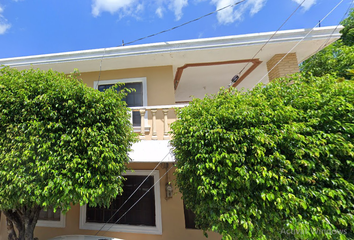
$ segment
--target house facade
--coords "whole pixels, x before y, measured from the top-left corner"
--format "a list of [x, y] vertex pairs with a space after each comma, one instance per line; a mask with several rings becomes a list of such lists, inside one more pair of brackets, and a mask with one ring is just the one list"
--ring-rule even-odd
[[[42, 211], [34, 236], [44, 240], [66, 235], [95, 235], [127, 240], [143, 239], [150, 240], [185, 239], [205, 239], [202, 231], [195, 228], [192, 213], [184, 207], [182, 197], [174, 183], [174, 158], [170, 151], [169, 138], [170, 124], [176, 120], [175, 109], [184, 107], [194, 98], [201, 98], [206, 94], [217, 93], [220, 87], [226, 87], [230, 84], [240, 89], [251, 89], [259, 82], [266, 84], [273, 79], [298, 72], [300, 63], [340, 37], [340, 27], [324, 27], [311, 30], [302, 29], [277, 32], [273, 37], [274, 32], [181, 41], [138, 45], [72, 52], [4, 59], [0, 59], [0, 64], [21, 69], [31, 68], [50, 69], [67, 73], [73, 72], [75, 68], [79, 69], [82, 81], [88, 86], [103, 91], [118, 82], [124, 82], [126, 87], [135, 88], [136, 92], [127, 96], [126, 101], [132, 112], [132, 124], [141, 141], [133, 145], [133, 150], [130, 154], [131, 161], [128, 166], [132, 171], [127, 172], [123, 195], [117, 198], [108, 209], [74, 205], [71, 210], [64, 215], [59, 212]], [[6, 219], [2, 216], [0, 222], [0, 240], [7, 240]], [[220, 234], [210, 232], [209, 239], [221, 239]], [[234, 84], [230, 80], [236, 75], [240, 77]], [[253, 55], [262, 49], [256, 57]]]

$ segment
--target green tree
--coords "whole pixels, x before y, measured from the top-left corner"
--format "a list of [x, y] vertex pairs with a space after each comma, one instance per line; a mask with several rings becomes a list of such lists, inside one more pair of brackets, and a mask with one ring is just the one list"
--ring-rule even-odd
[[349, 78], [351, 74], [347, 74], [349, 69], [354, 69], [354, 12], [352, 8], [347, 18], [340, 23], [345, 27], [341, 31], [342, 36], [339, 40], [320, 51], [305, 61], [300, 65], [301, 71], [305, 73], [310, 73], [316, 76], [323, 76], [327, 74], [336, 74], [338, 77]]
[[127, 154], [136, 138], [132, 130], [126, 105], [121, 99], [126, 95], [123, 91], [118, 93], [114, 89], [108, 90], [103, 93], [86, 86], [74, 76], [70, 76], [50, 70], [42, 71], [33, 69], [20, 71], [5, 67], [0, 70], [0, 208], [9, 220], [13, 222], [18, 231], [18, 239], [33, 240], [33, 232], [41, 209], [45, 209], [50, 206], [57, 210], [67, 212], [72, 204], [108, 205], [111, 199], [122, 193], [122, 180], [121, 173], [125, 171], [128, 160]]
[[344, 29], [342, 29], [341, 34], [342, 34], [341, 39], [344, 45], [349, 46], [353, 46], [354, 44], [354, 9], [351, 9], [347, 18], [342, 21], [341, 23], [344, 27]]
[[227, 90], [223, 89], [216, 95], [207, 96], [203, 99], [194, 99], [189, 105], [178, 112], [178, 120], [171, 125], [173, 137], [172, 143], [177, 161], [176, 182], [186, 204], [196, 215], [196, 223], [202, 230], [211, 230], [222, 234], [223, 239], [346, 239], [347, 234], [354, 230], [354, 145], [354, 81], [337, 81], [335, 77], [329, 76], [321, 78], [312, 77], [307, 79], [295, 74], [292, 78], [275, 80], [266, 86], [258, 85], [252, 91], [240, 92], [235, 89]]

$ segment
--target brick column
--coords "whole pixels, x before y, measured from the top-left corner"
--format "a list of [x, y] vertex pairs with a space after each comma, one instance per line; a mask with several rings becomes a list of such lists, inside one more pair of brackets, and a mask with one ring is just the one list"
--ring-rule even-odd
[[[294, 73], [299, 72], [298, 60], [297, 59], [296, 53], [289, 53], [275, 68], [274, 66], [286, 55], [284, 54], [277, 54], [272, 57], [267, 63], [267, 67], [269, 80], [270, 81], [277, 78], [284, 77], [289, 74], [293, 74]], [[274, 68], [270, 73], [269, 71], [274, 67]]]

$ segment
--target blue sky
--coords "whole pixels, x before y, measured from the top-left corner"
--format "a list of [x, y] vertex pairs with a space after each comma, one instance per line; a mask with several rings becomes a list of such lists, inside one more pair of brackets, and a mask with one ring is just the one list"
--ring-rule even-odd
[[[32, 55], [120, 46], [123, 40], [127, 42], [176, 26], [227, 5], [237, 2], [237, 0], [110, 0], [0, 0], [0, 58], [16, 57]], [[183, 27], [136, 43], [137, 44], [222, 36], [271, 31], [275, 31], [296, 8], [304, 0], [247, 0], [241, 4], [224, 10]], [[331, 10], [341, 0], [306, 0], [301, 8], [282, 29], [311, 28]], [[352, 0], [344, 0], [342, 4], [323, 22], [322, 26], [335, 25], [339, 23]]]

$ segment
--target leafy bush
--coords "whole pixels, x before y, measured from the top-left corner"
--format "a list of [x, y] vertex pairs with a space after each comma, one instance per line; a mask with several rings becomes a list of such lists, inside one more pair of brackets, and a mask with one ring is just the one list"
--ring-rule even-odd
[[339, 77], [346, 78], [350, 78], [351, 74], [347, 71], [354, 68], [354, 46], [348, 46], [344, 45], [342, 41], [338, 39], [338, 41], [330, 45], [307, 60], [302, 63], [300, 67], [303, 73], [310, 73], [315, 76], [319, 77], [328, 74], [335, 74]]
[[235, 89], [221, 89], [217, 95], [207, 96], [203, 99], [195, 99], [178, 113], [179, 119], [172, 126], [174, 152], [177, 160], [176, 181], [187, 207], [196, 213], [196, 224], [204, 230], [212, 230], [221, 233], [225, 239], [345, 239], [354, 228], [354, 148], [353, 144], [354, 132], [354, 82], [350, 81], [339, 82], [333, 77], [303, 79], [299, 74], [290, 78], [277, 80], [266, 86], [258, 85], [252, 91], [240, 92]]
[[40, 210], [49, 206], [66, 211], [70, 209], [71, 204], [77, 204], [108, 205], [111, 199], [122, 192], [122, 180], [121, 173], [125, 171], [128, 160], [127, 153], [135, 140], [125, 102], [121, 101], [126, 93], [113, 90], [108, 90], [103, 93], [88, 87], [74, 77], [53, 71], [42, 71], [33, 69], [21, 71], [15, 69], [3, 68], [0, 72], [0, 208], [10, 220], [14, 222], [18, 229], [20, 239], [32, 239], [34, 227], [37, 221]]
[[354, 68], [354, 12], [352, 8], [347, 17], [341, 23], [344, 27], [341, 31], [342, 36], [339, 40], [333, 43], [308, 59], [303, 62], [300, 66], [302, 73], [310, 73], [315, 76], [319, 77], [328, 74], [335, 74], [339, 77], [346, 78], [350, 78], [351, 74], [347, 71]]

